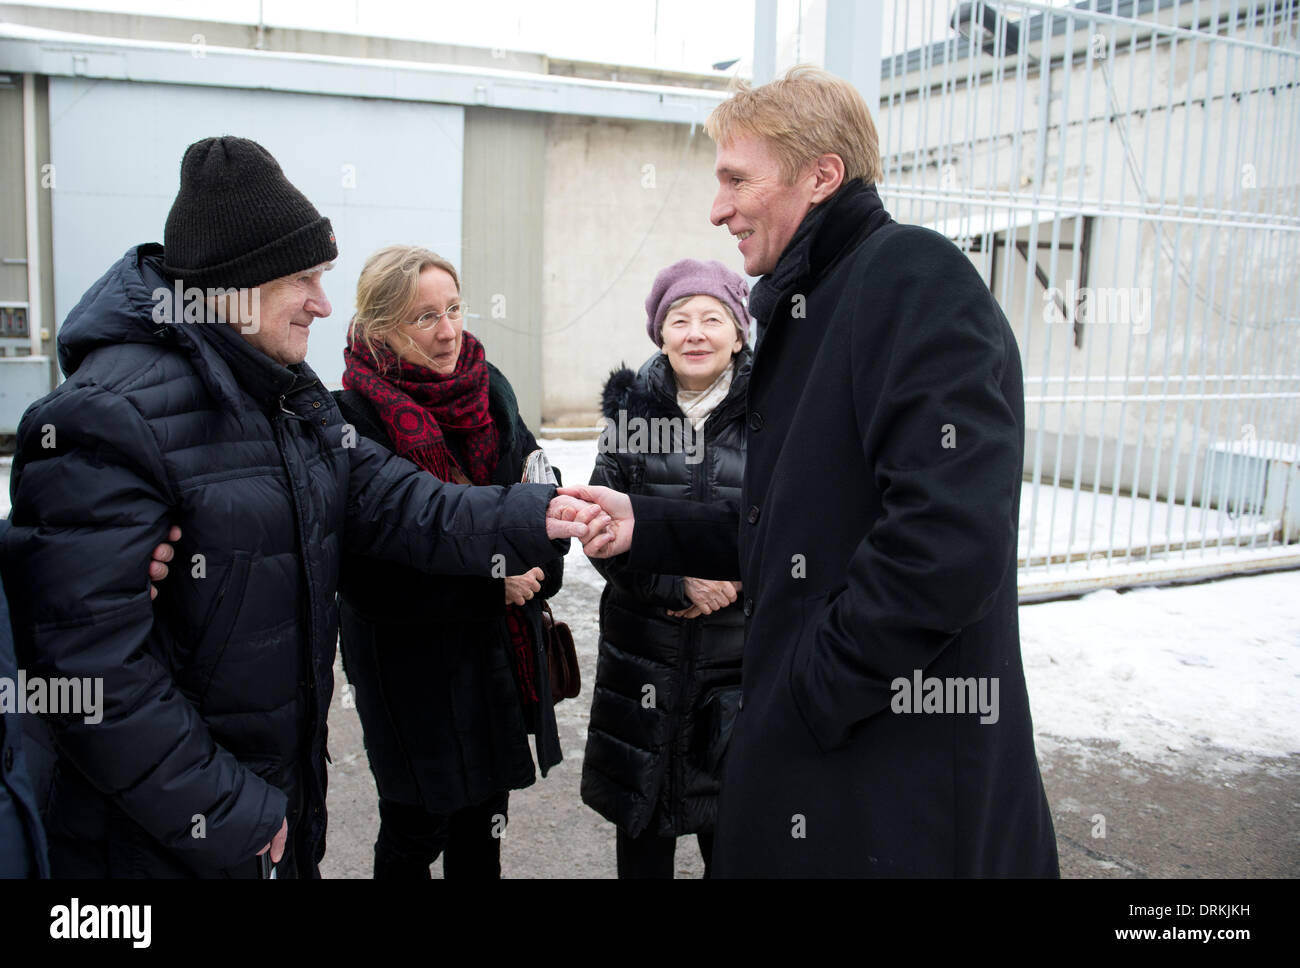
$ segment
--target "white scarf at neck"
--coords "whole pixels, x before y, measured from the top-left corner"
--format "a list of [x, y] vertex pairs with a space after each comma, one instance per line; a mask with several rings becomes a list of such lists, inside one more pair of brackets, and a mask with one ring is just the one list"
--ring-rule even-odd
[[678, 406], [696, 431], [700, 430], [711, 413], [729, 394], [735, 368], [734, 359], [713, 382], [710, 386], [702, 390], [688, 390], [682, 389], [679, 381], [676, 397]]

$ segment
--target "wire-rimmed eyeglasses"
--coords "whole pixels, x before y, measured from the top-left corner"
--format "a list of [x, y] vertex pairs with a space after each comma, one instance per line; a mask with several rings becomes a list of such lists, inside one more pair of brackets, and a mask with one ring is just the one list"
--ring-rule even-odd
[[422, 314], [416, 319], [408, 323], [422, 330], [430, 329], [437, 325], [444, 315], [452, 322], [460, 320], [463, 314], [463, 307], [461, 303], [456, 303], [441, 312], [428, 311]]

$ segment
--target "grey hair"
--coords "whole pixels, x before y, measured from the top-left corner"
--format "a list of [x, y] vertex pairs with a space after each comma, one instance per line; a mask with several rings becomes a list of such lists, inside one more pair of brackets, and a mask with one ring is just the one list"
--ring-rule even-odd
[[744, 345], [746, 341], [745, 334], [732, 310], [726, 303], [709, 293], [694, 293], [680, 297], [669, 304], [664, 315], [664, 320], [660, 325], [660, 338], [661, 344], [663, 339], [662, 330], [670, 313], [698, 295], [704, 295], [714, 299], [723, 307], [736, 329], [737, 337]]

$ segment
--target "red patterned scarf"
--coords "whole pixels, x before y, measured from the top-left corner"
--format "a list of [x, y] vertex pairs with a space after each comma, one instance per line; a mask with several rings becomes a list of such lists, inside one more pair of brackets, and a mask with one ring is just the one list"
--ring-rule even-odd
[[[362, 341], [350, 337], [345, 353], [344, 387], [361, 393], [377, 408], [396, 452], [444, 481], [454, 480], [453, 470], [460, 468], [472, 484], [489, 484], [498, 458], [499, 435], [489, 413], [488, 372], [482, 345], [470, 332], [463, 332], [460, 356], [453, 372], [445, 377], [428, 368], [398, 358], [387, 345], [380, 344], [373, 355]], [[526, 711], [538, 702], [535, 683], [537, 676], [529, 618], [521, 607], [506, 605], [507, 622], [521, 703]], [[461, 469], [447, 446], [445, 434], [458, 434], [469, 467]]]
[[[343, 387], [359, 392], [376, 407], [398, 454], [445, 481], [454, 481], [456, 468], [473, 484], [489, 484], [498, 458], [499, 435], [489, 413], [488, 373], [483, 346], [472, 334], [463, 331], [461, 351], [453, 372], [444, 376], [427, 367], [400, 359], [385, 343], [377, 346], [373, 355], [364, 342], [351, 336], [344, 353]], [[446, 441], [446, 435], [455, 435], [468, 466], [460, 468]]]

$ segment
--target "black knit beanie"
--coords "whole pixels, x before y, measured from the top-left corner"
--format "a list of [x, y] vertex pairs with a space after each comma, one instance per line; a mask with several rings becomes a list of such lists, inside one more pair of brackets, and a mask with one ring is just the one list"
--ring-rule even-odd
[[164, 270], [171, 276], [196, 287], [248, 288], [337, 259], [337, 247], [330, 223], [285, 176], [278, 163], [259, 143], [245, 139], [227, 136], [205, 139], [188, 146], [181, 163], [180, 189], [166, 220], [164, 239]]

